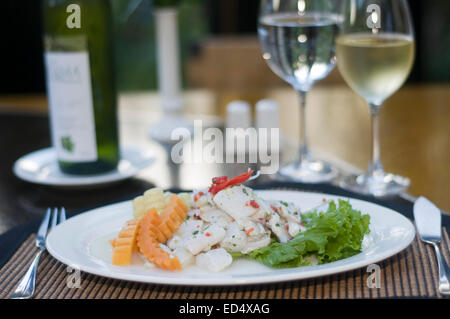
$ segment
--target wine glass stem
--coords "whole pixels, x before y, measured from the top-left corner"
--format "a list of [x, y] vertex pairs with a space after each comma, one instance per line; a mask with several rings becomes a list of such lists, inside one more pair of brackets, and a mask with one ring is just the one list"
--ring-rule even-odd
[[308, 160], [309, 158], [309, 151], [306, 130], [306, 98], [307, 92], [305, 91], [298, 91], [300, 99], [300, 149], [299, 153], [300, 161], [303, 162]]
[[380, 131], [379, 118], [381, 106], [382, 105], [370, 104], [370, 108], [372, 127], [372, 160], [369, 166], [369, 174], [372, 175], [383, 172], [383, 168], [380, 157], [380, 150], [379, 133]]

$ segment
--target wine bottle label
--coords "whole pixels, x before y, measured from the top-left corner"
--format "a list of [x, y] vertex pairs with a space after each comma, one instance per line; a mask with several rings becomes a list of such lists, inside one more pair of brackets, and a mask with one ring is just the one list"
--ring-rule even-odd
[[45, 60], [47, 72], [47, 84], [50, 109], [52, 140], [55, 149], [59, 160], [64, 162], [75, 163], [96, 161], [98, 157], [94, 115], [92, 89], [89, 56], [88, 52], [83, 51], [81, 52], [49, 52], [45, 53]]

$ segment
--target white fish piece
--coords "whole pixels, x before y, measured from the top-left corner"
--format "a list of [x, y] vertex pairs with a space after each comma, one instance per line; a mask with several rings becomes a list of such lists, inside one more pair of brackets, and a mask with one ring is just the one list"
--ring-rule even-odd
[[211, 207], [215, 207], [217, 206], [214, 201], [214, 196], [213, 194], [209, 192], [209, 189], [206, 193], [207, 199], [208, 197], [208, 202]]
[[251, 218], [255, 219], [264, 224], [265, 224], [270, 217], [273, 212], [269, 202], [258, 197], [255, 201], [257, 202], [259, 206], [260, 206], [258, 210], [255, 214], [251, 215]]
[[216, 208], [213, 208], [208, 210], [201, 212], [200, 216], [203, 221], [208, 222], [212, 224], [217, 224], [225, 228], [231, 223], [232, 219], [228, 214], [221, 210]]
[[291, 238], [286, 228], [286, 225], [282, 222], [280, 217], [278, 213], [273, 213], [269, 221], [269, 225], [272, 231], [277, 237], [281, 243], [284, 243], [290, 240]]
[[174, 235], [185, 238], [186, 237], [191, 237], [194, 232], [199, 231], [201, 230], [204, 224], [203, 220], [199, 220], [192, 218], [186, 219]]
[[199, 208], [200, 214], [207, 211], [214, 209], [218, 209], [217, 208], [214, 204], [214, 206], [209, 203], [207, 204], [206, 204], [203, 206]]
[[199, 208], [204, 207], [204, 206], [209, 204], [209, 200], [208, 191], [206, 190], [201, 190], [197, 192], [194, 192], [194, 196], [193, 204], [194, 206]]
[[219, 192], [215, 195], [213, 201], [217, 206], [228, 214], [235, 219], [241, 219], [252, 215], [258, 212], [258, 208], [253, 207], [247, 204], [252, 200], [255, 200], [256, 197], [251, 189], [245, 186], [241, 185], [230, 187]]
[[277, 208], [279, 214], [281, 218], [285, 219], [288, 222], [297, 222], [297, 223], [301, 222], [301, 218], [300, 209], [293, 204], [294, 203], [289, 203], [282, 201], [271, 201], [271, 205]]
[[212, 272], [217, 272], [221, 271], [230, 266], [233, 260], [232, 256], [223, 248], [218, 248], [201, 254], [196, 257], [196, 265], [200, 267], [204, 268]]
[[236, 224], [247, 233], [247, 236], [252, 237], [260, 237], [265, 235], [266, 234], [266, 230], [262, 224], [256, 221], [252, 220], [248, 218], [241, 218], [243, 219], [238, 219], [236, 220]]
[[226, 231], [226, 235], [224, 239], [220, 242], [220, 246], [226, 250], [230, 252], [240, 252], [246, 246], [247, 242], [247, 236], [245, 232], [241, 230], [239, 226], [235, 223], [231, 223], [228, 227]]
[[181, 264], [182, 268], [188, 267], [189, 266], [195, 263], [195, 258], [193, 254], [192, 254], [187, 250], [183, 247], [178, 247], [173, 251], [173, 255], [175, 255], [179, 260]]
[[191, 238], [186, 241], [184, 246], [188, 251], [194, 255], [196, 255], [201, 252], [205, 250], [209, 250], [213, 245], [217, 244], [225, 238], [226, 232], [224, 228], [217, 225], [212, 225], [200, 233]]
[[172, 250], [167, 246], [165, 244], [159, 243], [160, 248], [166, 252], [170, 254], [172, 254]]
[[201, 211], [199, 208], [195, 208], [195, 209], [190, 210], [187, 212], [187, 216], [190, 218], [195, 218], [195, 217], [200, 215]]
[[196, 255], [209, 247], [208, 242], [208, 241], [203, 234], [191, 238], [186, 241], [184, 245], [184, 248], [194, 255]]
[[241, 251], [241, 253], [246, 254], [247, 254], [254, 250], [264, 247], [268, 246], [270, 243], [271, 242], [270, 235], [268, 235], [254, 241], [247, 241], [247, 243], [245, 247]]
[[177, 235], [174, 235], [173, 237], [168, 240], [166, 244], [170, 249], [174, 250], [180, 247], [183, 247], [184, 245], [184, 239], [181, 237]]
[[295, 222], [288, 222], [288, 233], [293, 237], [295, 237], [301, 230], [301, 225]]

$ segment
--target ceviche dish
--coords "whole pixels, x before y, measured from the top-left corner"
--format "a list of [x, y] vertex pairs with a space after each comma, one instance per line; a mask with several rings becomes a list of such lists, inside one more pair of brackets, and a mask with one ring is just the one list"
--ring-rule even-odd
[[158, 188], [151, 189], [133, 200], [133, 218], [126, 223], [115, 238], [110, 240], [112, 248], [112, 264], [118, 266], [126, 266], [130, 264], [134, 253], [141, 256], [147, 266], [160, 268], [170, 271], [179, 271], [195, 265], [212, 272], [219, 272], [232, 265], [233, 261], [240, 258], [251, 259], [270, 267], [279, 268], [296, 267], [328, 263], [350, 257], [361, 252], [363, 237], [369, 233], [370, 216], [352, 208], [348, 201], [342, 200], [322, 203], [323, 209], [317, 209], [302, 211], [295, 204], [280, 200], [263, 198], [250, 188], [244, 185], [253, 175], [253, 170], [234, 178], [222, 177], [213, 178], [211, 186], [207, 189], [186, 193], [173, 194]]

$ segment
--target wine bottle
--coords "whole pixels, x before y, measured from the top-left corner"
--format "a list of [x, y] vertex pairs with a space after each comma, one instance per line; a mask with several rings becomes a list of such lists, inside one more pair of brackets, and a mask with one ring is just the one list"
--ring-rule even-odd
[[114, 59], [112, 33], [112, 14], [109, 0], [43, 0], [44, 31], [44, 56], [46, 68], [48, 97], [50, 109], [50, 123], [53, 147], [56, 151], [59, 165], [62, 172], [77, 175], [98, 174], [116, 169], [119, 159], [119, 151], [117, 113], [117, 99], [114, 75]]

